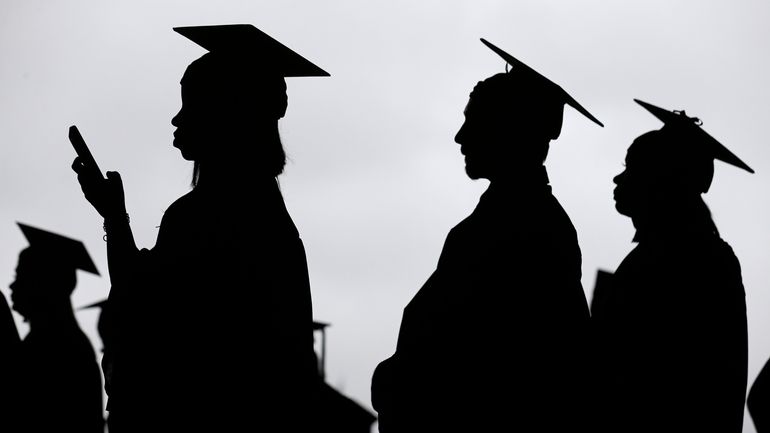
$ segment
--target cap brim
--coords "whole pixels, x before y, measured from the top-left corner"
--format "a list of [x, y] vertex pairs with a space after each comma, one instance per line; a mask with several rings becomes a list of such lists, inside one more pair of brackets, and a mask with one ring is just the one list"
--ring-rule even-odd
[[518, 68], [524, 70], [533, 75], [543, 80], [558, 91], [564, 103], [569, 105], [589, 119], [600, 126], [604, 127], [603, 123], [601, 122], [589, 112], [560, 86], [547, 78], [519, 60], [483, 38], [481, 38], [480, 41], [506, 61], [513, 68]]
[[330, 74], [257, 28], [249, 24], [230, 24], [225, 25], [174, 27], [173, 30], [211, 52], [225, 52], [241, 57], [253, 59], [267, 70], [283, 77], [331, 76]]
[[39, 249], [61, 258], [61, 261], [72, 265], [73, 268], [82, 270], [96, 275], [100, 275], [95, 265], [82, 242], [54, 233], [17, 222], [18, 226], [29, 243], [31, 248]]
[[667, 125], [679, 125], [684, 127], [691, 128], [691, 132], [694, 136], [693, 139], [702, 142], [704, 145], [709, 147], [709, 151], [714, 158], [747, 171], [754, 174], [754, 170], [723, 145], [704, 130], [697, 124], [691, 121], [686, 121], [688, 118], [681, 114], [668, 110], [662, 108], [638, 99], [633, 100], [640, 105], [657, 118]]

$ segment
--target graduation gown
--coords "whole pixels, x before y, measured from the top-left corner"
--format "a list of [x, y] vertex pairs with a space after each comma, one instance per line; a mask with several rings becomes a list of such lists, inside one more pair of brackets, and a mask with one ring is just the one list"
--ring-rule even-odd
[[563, 431], [566, 427], [579, 432], [582, 421], [581, 394], [585, 343], [589, 314], [581, 283], [581, 256], [575, 230], [567, 215], [553, 196], [544, 169], [540, 176], [506, 186], [492, 184], [482, 197], [474, 212], [449, 232], [435, 271], [404, 310], [395, 354], [377, 367], [372, 382], [372, 402], [379, 415], [379, 426], [382, 433], [419, 431], [518, 431]]
[[620, 264], [605, 293], [605, 298], [592, 312], [597, 331], [600, 369], [604, 383], [603, 399], [596, 410], [595, 416], [606, 421], [604, 428], [608, 431], [645, 432], [704, 432], [741, 433], [747, 370], [747, 331], [745, 298], [739, 263], [730, 246], [709, 229], [683, 227], [662, 233], [637, 233], [638, 244]]
[[113, 286], [109, 303], [114, 315], [115, 337], [109, 405], [111, 421], [124, 431], [173, 431], [247, 429], [255, 431], [280, 426], [288, 431], [303, 427], [310, 409], [309, 395], [317, 379], [313, 348], [311, 297], [304, 246], [286, 208], [276, 182], [249, 186], [248, 196], [198, 187], [172, 204], [164, 214], [155, 248], [139, 253], [132, 278]]
[[49, 327], [30, 331], [21, 343], [17, 377], [21, 392], [18, 398], [18, 431], [39, 432], [66, 432], [102, 433], [104, 429], [102, 390], [101, 375], [94, 350], [88, 338], [72, 319], [72, 323], [57, 324]]
[[4, 295], [0, 294], [0, 355], [0, 392], [0, 404], [2, 420], [0, 424], [3, 431], [13, 432], [20, 431], [18, 426], [20, 381], [19, 373], [20, 339], [11, 310]]
[[757, 432], [758, 433], [766, 433], [770, 432], [770, 363], [766, 363], [753, 383], [749, 392], [747, 400], [747, 407]]

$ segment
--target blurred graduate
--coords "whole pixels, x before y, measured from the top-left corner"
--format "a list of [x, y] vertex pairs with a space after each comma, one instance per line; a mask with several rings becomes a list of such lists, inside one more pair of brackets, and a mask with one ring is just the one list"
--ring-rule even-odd
[[11, 390], [15, 393], [3, 408], [2, 431], [48, 432], [59, 431], [91, 433], [103, 433], [104, 427], [101, 373], [93, 347], [77, 323], [70, 298], [77, 284], [76, 270], [80, 270], [99, 275], [82, 242], [23, 224], [18, 224], [31, 245], [20, 253], [14, 281], [10, 285], [12, 306], [29, 324], [29, 332], [19, 344], [15, 344], [18, 338], [14, 324], [7, 321], [8, 316], [4, 314], [3, 373], [6, 377], [4, 391]]

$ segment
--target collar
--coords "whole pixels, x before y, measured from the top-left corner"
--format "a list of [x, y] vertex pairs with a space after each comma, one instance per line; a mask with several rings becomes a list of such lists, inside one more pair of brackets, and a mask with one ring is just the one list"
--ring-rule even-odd
[[487, 197], [494, 197], [500, 195], [508, 195], [512, 193], [518, 196], [523, 195], [535, 195], [545, 191], [550, 192], [549, 178], [545, 166], [540, 166], [533, 169], [522, 171], [516, 171], [504, 179], [499, 179], [491, 182], [487, 190], [482, 196], [482, 201]]

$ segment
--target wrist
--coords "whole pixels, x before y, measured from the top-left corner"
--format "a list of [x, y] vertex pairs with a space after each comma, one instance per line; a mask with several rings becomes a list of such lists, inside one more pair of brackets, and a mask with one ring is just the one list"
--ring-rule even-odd
[[111, 232], [117, 227], [128, 226], [130, 222], [130, 218], [127, 212], [117, 213], [104, 217], [103, 228], [105, 232], [104, 239], [106, 241], [107, 235]]

